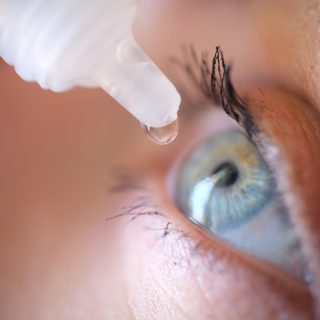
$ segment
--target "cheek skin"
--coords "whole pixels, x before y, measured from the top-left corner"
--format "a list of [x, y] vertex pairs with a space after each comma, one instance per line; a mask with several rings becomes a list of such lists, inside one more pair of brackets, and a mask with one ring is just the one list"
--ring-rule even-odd
[[[273, 268], [239, 253], [200, 231], [189, 221], [171, 204], [165, 198], [159, 199], [165, 217], [142, 217], [126, 227], [123, 243], [123, 250], [126, 261], [125, 268], [129, 306], [135, 318], [141, 319], [273, 319], [277, 318], [300, 319], [306, 317], [312, 318], [312, 301], [308, 290], [295, 280], [274, 272]], [[163, 232], [168, 222], [170, 223], [167, 233]], [[260, 311], [263, 310], [263, 318]]]
[[267, 148], [266, 155], [275, 165], [276, 176], [280, 177], [279, 186], [284, 192], [285, 198], [302, 241], [302, 245], [309, 262], [309, 268], [313, 275], [311, 286], [317, 305], [317, 310], [320, 315], [320, 232], [320, 219], [319, 214], [320, 210], [319, 193], [320, 184], [319, 180], [320, 172], [320, 118], [318, 112], [307, 103], [286, 93], [271, 89], [267, 89], [256, 93], [250, 105], [254, 117], [262, 131], [268, 138], [270, 142], [278, 148], [279, 152], [271, 152]]

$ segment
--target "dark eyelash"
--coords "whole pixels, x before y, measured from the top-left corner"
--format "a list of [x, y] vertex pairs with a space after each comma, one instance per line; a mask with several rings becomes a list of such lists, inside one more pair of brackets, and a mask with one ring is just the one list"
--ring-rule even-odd
[[[151, 191], [140, 181], [138, 176], [135, 176], [129, 168], [116, 166], [111, 171], [111, 175], [113, 179], [112, 183], [107, 189], [109, 193], [118, 194], [122, 194], [128, 192], [133, 192], [138, 193], [132, 202], [120, 209], [120, 213], [114, 215], [106, 218], [106, 221], [110, 221], [123, 218], [130, 218], [126, 221], [125, 226], [133, 222], [140, 217], [145, 216], [155, 216], [162, 217], [167, 219], [166, 215], [160, 211], [152, 196]], [[146, 228], [149, 230], [162, 232], [161, 238], [163, 238], [174, 232], [185, 236], [185, 233], [176, 227], [172, 222], [167, 220], [163, 228]]]
[[188, 236], [185, 232], [178, 228], [174, 226], [175, 225], [171, 222], [169, 220], [163, 228], [147, 228], [148, 230], [157, 231], [158, 231], [162, 232], [161, 238], [165, 238], [166, 237], [172, 233], [178, 234], [181, 238], [187, 238]]
[[[153, 216], [151, 215], [158, 216], [165, 216], [161, 212], [157, 210], [154, 204], [150, 202], [150, 197], [146, 196], [139, 196], [134, 202], [127, 206], [122, 207], [121, 209], [121, 213], [114, 215], [110, 217], [106, 218], [106, 221], [109, 221], [123, 217], [130, 217], [126, 224], [128, 224], [132, 222], [138, 218], [142, 216]], [[119, 191], [123, 193], [123, 190]]]
[[240, 97], [235, 90], [231, 80], [231, 65], [225, 63], [224, 55], [219, 46], [217, 48], [209, 66], [207, 52], [202, 53], [200, 58], [194, 49], [191, 45], [189, 48], [184, 47], [182, 48], [184, 57], [182, 61], [173, 57], [172, 61], [181, 68], [182, 68], [192, 82], [202, 93], [210, 101], [217, 105], [221, 105], [225, 112], [245, 129], [249, 137], [250, 138], [258, 132], [258, 128], [254, 122], [246, 104]]

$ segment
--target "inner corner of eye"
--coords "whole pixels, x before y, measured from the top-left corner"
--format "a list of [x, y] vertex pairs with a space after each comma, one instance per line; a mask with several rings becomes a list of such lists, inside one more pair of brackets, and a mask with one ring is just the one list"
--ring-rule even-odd
[[288, 217], [288, 213], [280, 196], [277, 192], [276, 183], [268, 166], [257, 149], [240, 130], [229, 130], [211, 136], [194, 147], [184, 159], [174, 180], [174, 200], [177, 206], [184, 215], [210, 234], [220, 238], [237, 248], [264, 260], [277, 265], [304, 280], [308, 277], [295, 228]]

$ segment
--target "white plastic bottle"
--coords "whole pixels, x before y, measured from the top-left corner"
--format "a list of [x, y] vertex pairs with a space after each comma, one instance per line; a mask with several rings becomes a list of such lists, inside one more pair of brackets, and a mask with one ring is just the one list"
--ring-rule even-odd
[[137, 44], [132, 34], [132, 24], [137, 11], [137, 0], [0, 0], [0, 56], [8, 63], [14, 66], [18, 74], [27, 81], [36, 81], [41, 87], [59, 92], [76, 86], [101, 87], [113, 97], [135, 117], [147, 127], [161, 128], [175, 121], [180, 103], [180, 97], [173, 85], [147, 56]]

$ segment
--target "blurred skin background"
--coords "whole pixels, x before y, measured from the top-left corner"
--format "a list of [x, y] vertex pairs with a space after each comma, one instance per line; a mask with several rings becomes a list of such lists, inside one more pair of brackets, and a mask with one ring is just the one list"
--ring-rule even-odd
[[[318, 195], [320, 181], [319, 70], [319, 29], [320, 1], [238, 1], [154, 1], [148, 0], [135, 25], [136, 37], [146, 51], [182, 92], [180, 131], [177, 141], [167, 146], [156, 146], [146, 138], [137, 122], [101, 90], [77, 89], [61, 94], [41, 90], [37, 85], [23, 82], [7, 64], [0, 60], [0, 144], [1, 150], [0, 183], [1, 193], [0, 318], [5, 320], [38, 319], [310, 319], [320, 317], [320, 206]], [[227, 61], [232, 63], [232, 80], [239, 93], [248, 97], [252, 115], [265, 136], [277, 147], [266, 156], [272, 160], [277, 182], [285, 191], [283, 195], [285, 202], [290, 204], [289, 215], [300, 238], [313, 281], [308, 285], [268, 263], [247, 255], [200, 230], [181, 213], [172, 199], [175, 171], [184, 154], [205, 137], [240, 126], [218, 108], [202, 108], [203, 100], [196, 98], [195, 89], [170, 61], [171, 57], [181, 57], [181, 44], [192, 44], [198, 54], [207, 50], [212, 57], [219, 44]], [[146, 213], [152, 206], [162, 212], [161, 216], [142, 214], [129, 224], [131, 216], [126, 215], [133, 203]], [[164, 237], [164, 232], [169, 224], [171, 232]], [[119, 214], [124, 216], [109, 220]]]

